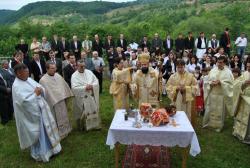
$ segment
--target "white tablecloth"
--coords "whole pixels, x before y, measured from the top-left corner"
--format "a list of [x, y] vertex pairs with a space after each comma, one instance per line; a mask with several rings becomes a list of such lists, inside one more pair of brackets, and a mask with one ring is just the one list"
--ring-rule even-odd
[[174, 117], [173, 117], [178, 125], [178, 126], [174, 127], [173, 125], [168, 124], [163, 126], [155, 127], [149, 127], [147, 123], [143, 123], [141, 128], [135, 128], [132, 126], [135, 119], [130, 117], [126, 122], [124, 119], [124, 110], [117, 110], [114, 117], [110, 127], [108, 133], [106, 144], [109, 145], [112, 149], [117, 142], [128, 145], [132, 144], [143, 145], [161, 146], [160, 145], [171, 147], [177, 146], [182, 147], [186, 147], [190, 145], [190, 155], [195, 156], [201, 152], [198, 140], [195, 132], [185, 113], [186, 112], [178, 111]]

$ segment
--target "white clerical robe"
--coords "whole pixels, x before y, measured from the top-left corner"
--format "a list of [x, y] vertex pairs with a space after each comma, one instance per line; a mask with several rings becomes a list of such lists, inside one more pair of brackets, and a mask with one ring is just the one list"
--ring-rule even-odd
[[[14, 111], [17, 129], [21, 150], [26, 148], [31, 147], [31, 153], [32, 157], [39, 161], [43, 161], [45, 162], [49, 161], [49, 157], [55, 154], [60, 152], [61, 148], [59, 135], [55, 121], [48, 105], [44, 98], [44, 94], [37, 96], [34, 91], [36, 87], [42, 88], [42, 86], [29, 77], [26, 81], [16, 78], [14, 82], [12, 87], [13, 101]], [[45, 93], [44, 87], [42, 92]], [[44, 143], [46, 145], [40, 145]]]
[[[223, 70], [218, 69], [218, 67], [214, 67], [210, 72], [208, 76], [208, 80], [205, 82], [204, 80], [204, 90], [205, 110], [205, 114], [203, 120], [203, 127], [209, 126], [215, 128], [219, 131], [223, 128], [226, 112], [231, 113], [231, 109], [233, 93], [233, 76], [230, 70], [226, 67], [225, 66]], [[216, 80], [220, 80], [220, 85], [215, 86], [211, 86], [211, 82]]]
[[46, 90], [46, 94], [45, 98], [48, 103], [55, 118], [61, 139], [65, 138], [71, 131], [72, 130], [69, 119], [68, 114], [68, 109], [66, 104], [66, 100], [74, 96], [70, 89], [68, 85], [62, 77], [57, 73], [55, 73], [54, 77], [47, 74], [46, 74], [41, 78], [39, 82]]
[[246, 86], [244, 86], [245, 81], [250, 80], [250, 72], [247, 71], [243, 73], [241, 77], [239, 77], [235, 83], [234, 88], [234, 105], [233, 112], [235, 116], [233, 130], [233, 135], [235, 136], [244, 143], [250, 144], [250, 85]]
[[[74, 103], [74, 115], [76, 120], [80, 120], [80, 128], [82, 128], [82, 124], [83, 124], [86, 130], [95, 129], [99, 129], [100, 127], [99, 106], [99, 85], [98, 80], [94, 74], [89, 70], [85, 69], [83, 73], [81, 73], [77, 71], [72, 75], [71, 80], [71, 87], [73, 92], [75, 96]], [[92, 85], [93, 87], [93, 91], [91, 90], [86, 90], [86, 85]]]

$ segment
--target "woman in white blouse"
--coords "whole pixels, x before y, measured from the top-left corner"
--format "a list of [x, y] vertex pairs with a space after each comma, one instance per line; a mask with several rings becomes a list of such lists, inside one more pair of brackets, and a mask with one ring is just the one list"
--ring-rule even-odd
[[38, 39], [34, 37], [31, 44], [30, 48], [32, 52], [40, 52], [41, 48], [41, 43], [36, 40]]
[[196, 56], [194, 55], [192, 55], [190, 59], [190, 61], [186, 67], [186, 70], [191, 73], [194, 73], [195, 72], [195, 68], [198, 66], [200, 66], [200, 63], [199, 65], [198, 60]]

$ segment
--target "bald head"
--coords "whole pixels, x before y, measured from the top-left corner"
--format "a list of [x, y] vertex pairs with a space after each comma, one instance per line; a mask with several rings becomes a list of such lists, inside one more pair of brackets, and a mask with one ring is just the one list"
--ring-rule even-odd
[[77, 41], [77, 36], [75, 34], [73, 37], [74, 42], [75, 41]]
[[85, 64], [84, 60], [81, 59], [77, 61], [77, 68], [79, 73], [84, 73], [85, 68]]
[[156, 38], [160, 37], [159, 36], [158, 33], [155, 33], [154, 36]]
[[97, 51], [93, 51], [92, 54], [93, 58], [97, 58], [98, 56], [98, 52]]

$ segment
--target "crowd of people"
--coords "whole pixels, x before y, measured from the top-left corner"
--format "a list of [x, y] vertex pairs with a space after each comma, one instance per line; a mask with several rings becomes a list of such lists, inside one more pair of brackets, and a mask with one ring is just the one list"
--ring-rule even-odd
[[[212, 127], [218, 132], [222, 131], [226, 114], [234, 118], [233, 135], [246, 143], [250, 143], [250, 64], [250, 57], [245, 54], [247, 39], [243, 32], [234, 42], [238, 51], [234, 55], [230, 53], [233, 43], [230, 37], [229, 29], [227, 27], [218, 40], [214, 33], [208, 41], [203, 31], [195, 40], [191, 31], [185, 39], [181, 33], [175, 41], [169, 35], [163, 40], [156, 32], [151, 42], [145, 35], [139, 43], [133, 40], [129, 44], [122, 33], [116, 43], [109, 34], [104, 43], [96, 34], [92, 42], [87, 35], [81, 43], [75, 35], [69, 43], [63, 36], [60, 40], [56, 34], [50, 43], [44, 36], [41, 43], [34, 37], [30, 46], [22, 39], [15, 47], [16, 51], [10, 61], [3, 59], [0, 74], [0, 90], [1, 122], [4, 126], [13, 116], [14, 112], [21, 149], [30, 148], [32, 157], [36, 160], [47, 162], [51, 156], [61, 151], [60, 140], [66, 137], [72, 131], [72, 122], [76, 122], [79, 130], [101, 129], [101, 122], [99, 111], [99, 96], [102, 92], [103, 73], [108, 66], [111, 82], [109, 92], [113, 97], [114, 110], [119, 109], [129, 109], [129, 102], [131, 98], [137, 100], [138, 104], [149, 103], [155, 108], [159, 108], [161, 97], [168, 96], [172, 104], [176, 106], [178, 111], [185, 111], [192, 124], [195, 126], [197, 114], [203, 116], [203, 127]], [[68, 117], [69, 113], [73, 114], [73, 121]], [[29, 54], [33, 55], [31, 60]]]

